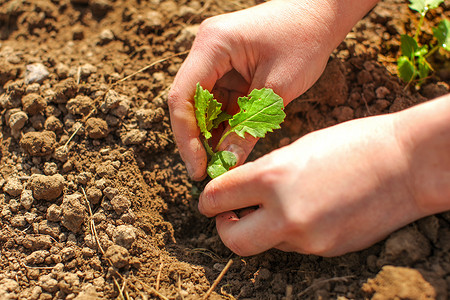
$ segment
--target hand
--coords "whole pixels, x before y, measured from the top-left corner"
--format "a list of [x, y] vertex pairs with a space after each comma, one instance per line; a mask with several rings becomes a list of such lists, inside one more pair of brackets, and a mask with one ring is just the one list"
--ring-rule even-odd
[[[253, 162], [249, 162], [222, 175], [208, 183], [200, 198], [199, 211], [209, 217], [216, 216], [217, 230], [224, 244], [237, 254], [244, 256], [256, 254], [271, 248], [325, 256], [334, 256], [365, 248], [380, 240], [393, 231], [424, 216], [450, 209], [450, 151], [450, 95], [395, 114], [355, 120], [309, 134], [290, 145], [275, 151]], [[260, 208], [239, 216], [234, 211], [255, 206]]]
[[[375, 4], [376, 0], [368, 0], [361, 2], [357, 0], [327, 1], [285, 0], [274, 0], [245, 10], [210, 18], [202, 23], [190, 53], [178, 72], [169, 95], [169, 104], [173, 133], [181, 155], [186, 164], [188, 172], [193, 179], [198, 180], [204, 178], [207, 161], [206, 153], [199, 138], [200, 133], [195, 119], [193, 99], [196, 83], [199, 82], [205, 88], [213, 91], [214, 95], [223, 103], [223, 109], [232, 114], [238, 112], [237, 97], [246, 95], [254, 88], [271, 88], [284, 99], [285, 105], [304, 92], [317, 80], [324, 68], [331, 52], [341, 41], [354, 24]], [[238, 159], [238, 165], [243, 163], [257, 140], [249, 136], [245, 140], [235, 135], [229, 135], [218, 150], [226, 149], [235, 153]], [[225, 128], [221, 128], [214, 133], [213, 141], [220, 138]]]

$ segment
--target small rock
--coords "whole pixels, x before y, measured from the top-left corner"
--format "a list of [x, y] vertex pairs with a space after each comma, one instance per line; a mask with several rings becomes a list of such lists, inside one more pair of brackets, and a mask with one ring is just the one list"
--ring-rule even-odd
[[76, 256], [76, 253], [74, 247], [66, 247], [61, 250], [61, 256], [63, 261], [66, 262], [67, 262], [72, 259]]
[[66, 105], [67, 111], [73, 115], [87, 115], [93, 110], [95, 106], [94, 102], [90, 97], [82, 95], [79, 95], [74, 98], [69, 100]]
[[19, 211], [20, 207], [20, 205], [18, 201], [14, 199], [12, 199], [9, 201], [9, 205], [8, 205], [10, 209], [13, 213], [17, 213]]
[[143, 144], [145, 141], [147, 137], [147, 130], [133, 129], [132, 130], [124, 132], [120, 135], [121, 140], [124, 145], [132, 145]]
[[45, 131], [41, 132], [29, 132], [24, 134], [20, 141], [20, 145], [29, 155], [34, 156], [43, 156], [51, 154], [54, 151], [56, 142], [56, 136], [54, 132], [50, 131]]
[[25, 79], [25, 83], [27, 84], [36, 83], [34, 82], [40, 83], [46, 79], [49, 75], [49, 73], [46, 67], [41, 63], [35, 63], [26, 66]]
[[62, 212], [62, 225], [74, 233], [77, 233], [81, 228], [87, 216], [86, 206], [83, 203], [83, 196], [79, 193], [75, 193], [73, 194], [64, 196], [63, 203], [61, 204]]
[[127, 99], [127, 97], [123, 95], [119, 94], [115, 91], [114, 90], [110, 90], [106, 93], [105, 98], [105, 100], [100, 107], [100, 109], [103, 113], [107, 113], [110, 109], [113, 109], [117, 107], [122, 100]]
[[81, 66], [81, 70], [80, 75], [85, 78], [90, 76], [92, 74], [97, 72], [97, 67], [96, 67], [91, 64], [87, 63]]
[[109, 259], [113, 265], [115, 267], [119, 269], [128, 266], [129, 262], [129, 254], [128, 250], [121, 246], [117, 245], [111, 245], [107, 250], [105, 254], [105, 257]]
[[103, 190], [103, 192], [108, 199], [111, 200], [119, 193], [119, 190], [117, 188], [107, 187]]
[[97, 118], [89, 118], [86, 122], [86, 131], [89, 137], [93, 139], [98, 139], [105, 138], [108, 134], [109, 130], [108, 128], [108, 124], [103, 119]]
[[61, 63], [58, 63], [55, 68], [56, 73], [60, 79], [68, 78], [67, 77], [70, 71], [69, 67], [65, 64]]
[[130, 103], [128, 100], [124, 100], [118, 103], [120, 104], [116, 107], [117, 108], [111, 109], [111, 114], [119, 118], [120, 119], [122, 119], [127, 115], [130, 108]]
[[5, 185], [3, 187], [3, 191], [10, 195], [11, 196], [15, 197], [20, 195], [22, 193], [23, 187], [22, 183], [21, 182], [18, 178], [12, 177], [7, 180]]
[[126, 197], [122, 195], [117, 195], [111, 200], [111, 204], [113, 208], [118, 215], [121, 215], [128, 210], [131, 206], [131, 201]]
[[164, 117], [164, 110], [161, 108], [157, 108], [156, 110], [148, 109], [141, 109], [137, 111], [136, 112], [136, 117], [139, 123], [139, 127], [142, 129], [150, 129], [154, 123], [157, 123], [162, 121]]
[[95, 205], [99, 203], [103, 195], [101, 190], [95, 187], [91, 187], [86, 190], [86, 195], [91, 204]]
[[20, 111], [15, 113], [10, 116], [8, 122], [9, 120], [8, 125], [11, 129], [13, 135], [16, 137], [16, 134], [20, 133], [20, 131], [24, 126], [28, 120], [28, 115], [24, 112]]
[[63, 129], [63, 125], [61, 121], [55, 116], [51, 115], [53, 116], [50, 116], [45, 120], [44, 127], [46, 130], [55, 132], [59, 132]]
[[40, 84], [38, 83], [34, 83], [29, 85], [26, 87], [26, 92], [27, 94], [32, 93], [39, 93], [40, 89]]
[[58, 205], [54, 204], [52, 204], [47, 210], [47, 217], [46, 215], [47, 220], [48, 220], [52, 222], [58, 222], [61, 220], [62, 210]]
[[58, 167], [56, 163], [52, 162], [45, 162], [44, 165], [44, 174], [49, 176], [54, 175], [58, 172]]
[[116, 227], [116, 231], [114, 233], [113, 239], [116, 244], [124, 247], [128, 250], [134, 242], [136, 238], [136, 234], [134, 230], [134, 227], [129, 225], [121, 225]]
[[113, 31], [109, 29], [105, 29], [99, 34], [100, 44], [102, 45], [106, 44], [112, 41], [115, 37]]
[[22, 190], [20, 201], [21, 205], [27, 210], [28, 210], [31, 208], [34, 201], [33, 195], [32, 194], [32, 190], [27, 189], [23, 189], [25, 190]]
[[53, 154], [53, 157], [59, 161], [64, 162], [66, 162], [68, 159], [68, 151], [66, 147], [65, 146], [61, 146], [57, 148], [56, 148]]
[[35, 174], [37, 175], [32, 175], [30, 179], [27, 187], [33, 191], [33, 197], [38, 200], [44, 200], [51, 201], [57, 199], [61, 195], [65, 185], [65, 180], [63, 176], [59, 174], [52, 175], [52, 176], [41, 175]]
[[35, 115], [40, 113], [44, 111], [47, 105], [47, 101], [37, 93], [31, 93], [22, 97], [21, 101], [22, 101], [23, 110], [29, 114], [31, 115]]

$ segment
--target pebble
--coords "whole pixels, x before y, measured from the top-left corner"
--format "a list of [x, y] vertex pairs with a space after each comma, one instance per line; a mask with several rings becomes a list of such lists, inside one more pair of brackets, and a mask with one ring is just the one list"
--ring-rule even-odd
[[7, 180], [5, 185], [3, 187], [3, 191], [10, 195], [11, 196], [15, 197], [20, 195], [23, 189], [23, 186], [21, 182], [18, 178], [14, 177], [12, 177]]
[[15, 113], [10, 116], [8, 122], [9, 120], [8, 125], [11, 129], [13, 135], [17, 138], [20, 133], [20, 131], [24, 126], [28, 120], [28, 116], [25, 112], [21, 111]]
[[59, 222], [61, 219], [62, 211], [61, 207], [56, 204], [52, 204], [47, 210], [47, 214], [46, 216], [47, 220], [54, 222]]
[[86, 190], [86, 195], [91, 204], [95, 205], [99, 203], [103, 195], [101, 190], [95, 187], [91, 187]]
[[22, 190], [21, 195], [20, 202], [23, 207], [27, 210], [28, 210], [31, 208], [34, 201], [34, 199], [32, 193], [33, 193], [32, 190], [27, 189], [23, 189], [25, 190]]
[[108, 125], [103, 119], [97, 118], [89, 118], [86, 122], [85, 127], [86, 125], [86, 131], [89, 137], [93, 139], [100, 139], [105, 138], [108, 134], [109, 130]]
[[129, 225], [121, 225], [116, 227], [116, 229], [114, 233], [113, 239], [116, 244], [121, 246], [127, 249], [129, 249], [134, 242], [136, 238], [136, 234], [134, 230], [134, 227]]
[[99, 36], [100, 42], [100, 44], [106, 44], [114, 40], [115, 36], [112, 30], [108, 29], [104, 29], [100, 34]]
[[122, 195], [117, 195], [111, 200], [111, 204], [115, 212], [119, 215], [121, 215], [128, 210], [131, 206], [131, 201], [126, 197]]
[[61, 222], [63, 226], [74, 233], [77, 233], [81, 228], [87, 216], [86, 208], [83, 202], [83, 196], [79, 193], [75, 193], [73, 194], [64, 196], [63, 203], [61, 204], [62, 212], [62, 220]]
[[49, 73], [46, 67], [41, 63], [35, 63], [26, 66], [25, 79], [25, 83], [27, 84], [36, 83], [34, 82], [40, 83], [46, 79], [49, 75]]
[[87, 63], [81, 66], [81, 68], [80, 75], [83, 77], [88, 77], [92, 74], [97, 72], [97, 67], [96, 67], [91, 64]]
[[121, 134], [120, 137], [124, 145], [135, 145], [144, 143], [147, 137], [147, 131], [145, 130], [136, 129], [132, 129]]

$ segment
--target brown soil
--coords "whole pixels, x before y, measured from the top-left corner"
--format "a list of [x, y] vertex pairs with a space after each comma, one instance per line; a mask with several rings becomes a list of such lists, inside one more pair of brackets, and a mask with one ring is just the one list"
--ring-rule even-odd
[[[112, 299], [122, 295], [131, 299], [198, 299], [205, 294], [231, 257], [234, 261], [210, 299], [359, 299], [371, 297], [375, 299], [447, 299], [450, 289], [450, 212], [431, 216], [401, 229], [383, 241], [363, 251], [334, 258], [329, 258], [272, 251], [248, 258], [235, 257], [221, 242], [215, 230], [214, 222], [199, 214], [196, 208], [198, 195], [204, 184], [190, 181], [172, 138], [166, 101], [167, 91], [184, 57], [181, 53], [190, 47], [199, 23], [207, 17], [244, 8], [260, 1], [84, 0], [14, 0], [0, 2], [0, 98], [1, 118], [0, 211], [0, 299]], [[359, 23], [334, 53], [323, 76], [313, 88], [287, 108], [287, 119], [282, 128], [257, 145], [250, 159], [256, 158], [271, 150], [288, 144], [306, 133], [352, 119], [397, 111], [449, 92], [449, 58], [439, 54], [434, 56], [435, 73], [420, 90], [406, 86], [396, 77], [394, 63], [399, 51], [399, 35], [411, 29], [417, 17], [409, 11], [406, 1], [390, 0], [381, 3]], [[446, 2], [428, 17], [432, 24], [449, 13], [450, 3]], [[158, 63], [124, 81], [117, 81], [154, 62]]]

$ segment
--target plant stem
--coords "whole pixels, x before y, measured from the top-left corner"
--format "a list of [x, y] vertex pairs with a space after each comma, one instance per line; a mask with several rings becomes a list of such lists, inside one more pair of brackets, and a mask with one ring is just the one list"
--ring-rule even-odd
[[418, 38], [421, 31], [421, 27], [422, 27], [426, 12], [428, 11], [428, 7], [425, 7], [424, 11], [421, 14], [421, 16], [419, 22], [414, 38], [417, 42], [418, 40]]
[[226, 137], [233, 131], [231, 129], [227, 131], [221, 138], [218, 143], [216, 147], [216, 152], [217, 150]]
[[202, 141], [205, 148], [208, 154], [208, 155], [213, 156], [214, 154], [214, 153], [211, 147], [208, 143], [206, 139], [202, 138]]
[[440, 48], [440, 45], [439, 44], [435, 46], [424, 56], [425, 58], [425, 59], [429, 57]]

